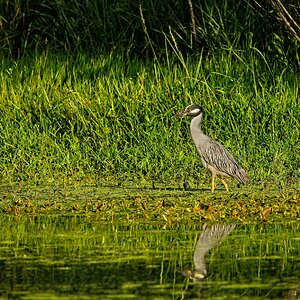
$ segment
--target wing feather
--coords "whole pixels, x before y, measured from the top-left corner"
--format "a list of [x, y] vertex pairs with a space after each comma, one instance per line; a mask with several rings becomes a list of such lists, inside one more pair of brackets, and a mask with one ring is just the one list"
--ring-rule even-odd
[[205, 146], [200, 149], [200, 154], [202, 158], [207, 164], [224, 173], [228, 175], [236, 178], [244, 183], [249, 179], [246, 173], [229, 152], [221, 145], [213, 140], [209, 138], [205, 144]]

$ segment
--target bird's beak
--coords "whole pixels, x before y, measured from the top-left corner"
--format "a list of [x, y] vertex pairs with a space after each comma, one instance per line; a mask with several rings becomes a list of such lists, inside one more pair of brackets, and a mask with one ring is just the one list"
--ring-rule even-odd
[[181, 111], [183, 112], [179, 112], [174, 115], [173, 114], [173, 118], [177, 118], [183, 116], [187, 115], [186, 114], [185, 111]]

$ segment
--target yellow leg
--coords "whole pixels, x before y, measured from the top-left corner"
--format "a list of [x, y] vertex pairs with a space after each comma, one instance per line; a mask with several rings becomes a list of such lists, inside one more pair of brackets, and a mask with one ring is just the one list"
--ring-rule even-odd
[[228, 186], [226, 182], [222, 177], [220, 180], [224, 186], [227, 192], [229, 191]]
[[214, 193], [215, 186], [214, 185], [214, 180], [215, 176], [213, 175], [212, 174], [211, 188], [211, 192]]

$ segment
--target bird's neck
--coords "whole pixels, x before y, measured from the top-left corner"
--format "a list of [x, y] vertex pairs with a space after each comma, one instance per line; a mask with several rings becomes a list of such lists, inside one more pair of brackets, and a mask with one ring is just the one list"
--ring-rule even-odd
[[194, 133], [198, 132], [202, 133], [201, 126], [202, 119], [203, 115], [201, 112], [199, 115], [193, 118], [190, 124], [190, 129], [191, 133], [196, 132]]

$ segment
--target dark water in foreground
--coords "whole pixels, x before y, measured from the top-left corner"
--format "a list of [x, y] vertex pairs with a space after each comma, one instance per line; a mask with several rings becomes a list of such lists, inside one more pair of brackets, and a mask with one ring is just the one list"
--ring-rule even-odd
[[93, 216], [37, 216], [33, 217], [23, 216], [16, 217], [8, 216], [1, 216], [0, 223], [0, 299], [300, 299], [300, 227], [298, 223], [225, 226], [219, 224], [203, 226], [205, 224], [177, 224], [166, 229], [162, 224], [133, 223], [125, 226], [113, 224], [102, 224]]

